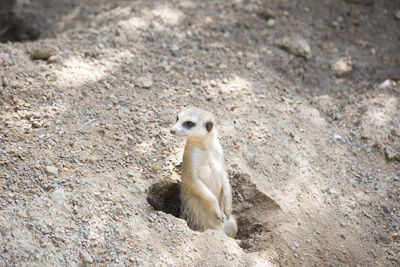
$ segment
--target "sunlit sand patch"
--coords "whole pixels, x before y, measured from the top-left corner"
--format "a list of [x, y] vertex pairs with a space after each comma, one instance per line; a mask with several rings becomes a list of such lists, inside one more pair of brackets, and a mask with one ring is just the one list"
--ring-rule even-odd
[[178, 25], [182, 20], [184, 16], [184, 14], [178, 9], [173, 8], [163, 5], [165, 6], [159, 6], [157, 7], [153, 10], [151, 12], [154, 16], [159, 17], [165, 24], [172, 25]]
[[127, 20], [121, 21], [120, 20], [119, 25], [124, 29], [144, 29], [148, 28], [149, 24], [149, 21], [143, 18], [137, 17], [133, 17]]
[[79, 56], [74, 56], [63, 62], [63, 66], [61, 70], [55, 70], [56, 80], [53, 85], [60, 88], [69, 88], [82, 86], [82, 85], [95, 82], [103, 78], [108, 75], [120, 65], [121, 59], [124, 59], [128, 57], [133, 57], [132, 53], [126, 52], [120, 52], [115, 56], [104, 59], [96, 60], [83, 58]]

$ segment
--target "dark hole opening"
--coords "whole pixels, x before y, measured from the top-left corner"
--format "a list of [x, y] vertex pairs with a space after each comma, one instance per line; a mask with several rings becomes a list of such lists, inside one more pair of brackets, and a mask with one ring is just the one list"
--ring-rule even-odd
[[40, 22], [45, 20], [44, 16], [43, 18], [34, 16], [32, 13], [22, 12], [21, 9], [21, 4], [17, 4], [17, 1], [13, 0], [0, 0], [0, 43], [13, 42], [19, 42], [36, 40], [40, 37], [40, 33], [39, 28]]
[[148, 203], [156, 209], [156, 210], [165, 212], [179, 218], [180, 214], [180, 207], [181, 203], [180, 198], [180, 182], [162, 181], [154, 184], [150, 189], [147, 199]]

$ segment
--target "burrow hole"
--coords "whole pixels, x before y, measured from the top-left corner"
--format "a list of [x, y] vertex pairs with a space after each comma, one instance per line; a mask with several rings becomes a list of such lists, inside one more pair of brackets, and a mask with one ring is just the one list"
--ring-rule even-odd
[[[233, 206], [233, 211], [238, 223], [238, 232], [236, 238], [241, 240], [241, 247], [247, 252], [253, 252], [263, 250], [267, 244], [272, 232], [275, 227], [275, 222], [270, 219], [276, 216], [272, 216], [280, 212], [280, 208], [278, 204], [258, 189], [256, 185], [252, 183], [248, 174], [234, 172], [230, 172], [229, 176], [232, 188]], [[152, 185], [149, 191], [147, 198], [148, 203], [157, 210], [167, 213], [179, 218], [180, 212], [180, 182], [166, 179], [157, 182]]]

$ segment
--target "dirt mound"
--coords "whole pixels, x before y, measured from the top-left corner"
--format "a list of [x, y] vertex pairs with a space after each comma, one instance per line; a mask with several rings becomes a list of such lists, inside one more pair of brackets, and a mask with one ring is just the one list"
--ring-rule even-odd
[[[398, 36], [400, 7], [396, 1], [207, 1], [86, 1], [4, 1], [7, 20], [0, 18], [0, 78], [0, 265], [61, 266], [95, 265], [226, 266], [344, 266], [399, 266], [400, 182], [399, 148], [400, 71]], [[196, 232], [189, 229], [185, 221], [179, 218], [179, 172], [184, 142], [170, 135], [169, 130], [178, 110], [185, 105], [199, 106], [215, 113], [233, 192], [233, 213], [238, 219], [240, 245], [234, 240], [214, 231]]]

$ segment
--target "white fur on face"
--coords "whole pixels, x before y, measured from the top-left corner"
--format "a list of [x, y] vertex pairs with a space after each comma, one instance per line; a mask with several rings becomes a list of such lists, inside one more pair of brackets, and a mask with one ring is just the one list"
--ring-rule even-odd
[[[173, 131], [175, 135], [180, 136], [188, 137], [189, 136], [194, 136], [199, 137], [204, 136], [208, 134], [207, 130], [204, 124], [209, 121], [214, 121], [212, 114], [204, 110], [192, 107], [188, 107], [181, 110], [178, 115], [178, 120], [172, 128], [171, 130]], [[184, 124], [188, 122], [194, 123], [195, 125], [189, 128]]]

